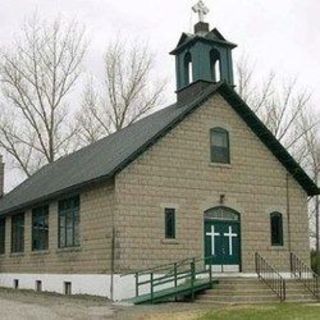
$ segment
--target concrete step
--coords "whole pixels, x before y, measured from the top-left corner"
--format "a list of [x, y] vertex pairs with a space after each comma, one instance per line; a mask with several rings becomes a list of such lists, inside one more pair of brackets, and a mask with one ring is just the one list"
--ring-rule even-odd
[[252, 302], [256, 302], [263, 303], [268, 301], [269, 302], [278, 302], [279, 298], [274, 294], [268, 295], [270, 294], [264, 294], [266, 295], [255, 296], [251, 295], [233, 296], [221, 295], [213, 296], [209, 297], [205, 295], [203, 296], [199, 296], [198, 301], [209, 303], [222, 302], [234, 303], [245, 302], [249, 303]]
[[[205, 295], [209, 296], [213, 296], [222, 295], [230, 296], [235, 295], [233, 296], [250, 295], [264, 295], [270, 292], [270, 294], [275, 295], [275, 293], [269, 288], [255, 288], [249, 289], [247, 288], [236, 290], [222, 288], [218, 288], [215, 290], [210, 290], [206, 291]], [[295, 289], [293, 290], [287, 290], [287, 292], [286, 292], [288, 296], [302, 294], [312, 296], [312, 294], [305, 290]]]
[[266, 288], [270, 288], [267, 285], [263, 284], [264, 285], [250, 286], [218, 286], [214, 288], [217, 290], [235, 291], [253, 291], [266, 290]]
[[301, 292], [299, 293], [293, 293], [295, 294], [290, 293], [286, 295], [286, 300], [289, 301], [293, 301], [310, 300], [316, 300], [316, 298], [311, 294]]
[[[280, 302], [279, 297], [264, 282], [256, 278], [219, 278], [219, 284], [215, 285], [214, 289], [208, 290], [203, 294], [198, 297], [198, 302], [205, 304], [260, 304]], [[312, 294], [307, 290], [302, 282], [294, 279], [286, 281], [286, 302], [297, 303], [304, 302], [312, 303], [317, 301]]]

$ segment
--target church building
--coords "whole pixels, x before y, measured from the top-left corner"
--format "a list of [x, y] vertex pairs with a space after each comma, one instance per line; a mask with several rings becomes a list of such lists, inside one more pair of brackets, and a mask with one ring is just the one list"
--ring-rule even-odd
[[0, 199], [0, 286], [65, 293], [98, 295], [118, 300], [132, 297], [135, 293], [135, 271], [172, 263], [193, 257], [203, 257], [212, 268], [215, 277], [234, 274], [245, 277], [256, 277], [256, 253], [260, 255], [284, 277], [290, 277], [290, 255], [294, 254], [310, 267], [310, 255], [308, 213], [308, 198], [319, 194], [318, 187], [237, 93], [234, 77], [232, 52], [237, 46], [228, 40], [216, 29], [211, 30], [203, 20], [206, 11], [195, 7], [201, 19], [195, 26], [193, 34], [183, 33], [171, 54], [176, 60], [176, 102], [93, 144], [43, 167], [38, 172]]

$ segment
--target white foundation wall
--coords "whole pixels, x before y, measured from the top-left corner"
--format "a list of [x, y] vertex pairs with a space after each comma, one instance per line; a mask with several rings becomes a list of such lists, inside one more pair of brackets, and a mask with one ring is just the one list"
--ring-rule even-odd
[[[111, 294], [111, 275], [74, 275], [67, 274], [63, 275], [59, 274], [18, 274], [0, 273], [0, 287], [14, 288], [14, 280], [19, 280], [19, 289], [25, 289], [36, 290], [36, 281], [42, 281], [42, 291], [53, 292], [61, 294], [64, 294], [64, 282], [71, 282], [72, 286], [72, 294], [94, 295], [109, 298], [115, 301], [119, 301], [135, 297], [135, 275], [130, 275], [122, 277], [119, 275], [114, 275], [113, 280], [113, 298]], [[229, 277], [257, 277], [257, 274], [251, 273], [214, 273], [212, 278]], [[150, 293], [150, 285], [146, 285], [139, 288], [139, 294]], [[292, 275], [289, 273], [281, 273], [281, 276], [287, 279], [292, 279]], [[170, 287], [170, 284], [159, 286], [156, 291]], [[148, 276], [139, 278], [140, 281], [149, 280]], [[160, 274], [155, 276], [155, 278], [162, 276]], [[184, 281], [179, 281], [180, 285]]]
[[[37, 281], [42, 281], [42, 291], [52, 292], [64, 294], [64, 282], [71, 282], [72, 286], [72, 294], [85, 294], [105, 297], [109, 299], [112, 299], [111, 290], [111, 275], [90, 275], [60, 274], [26, 274], [4, 273], [0, 273], [0, 287], [14, 288], [14, 280], [19, 280], [19, 289], [28, 289], [35, 290]], [[131, 298], [135, 296], [135, 278], [132, 274], [121, 278], [120, 275], [114, 275], [113, 296], [113, 301], [122, 301], [120, 300]], [[149, 293], [148, 287], [140, 287], [140, 294]]]

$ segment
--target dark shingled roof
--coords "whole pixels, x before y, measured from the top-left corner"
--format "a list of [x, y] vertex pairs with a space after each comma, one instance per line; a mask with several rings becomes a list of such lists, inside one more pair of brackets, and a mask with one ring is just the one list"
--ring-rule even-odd
[[192, 101], [182, 106], [174, 104], [151, 115], [122, 130], [51, 164], [47, 165], [6, 195], [0, 201], [0, 214], [15, 212], [41, 202], [58, 197], [71, 192], [77, 191], [94, 183], [110, 179], [164, 135], [215, 93], [220, 93], [239, 115], [294, 177], [309, 196], [319, 194], [319, 189], [306, 173], [277, 140], [231, 87], [224, 83], [220, 83], [216, 85], [211, 85]]

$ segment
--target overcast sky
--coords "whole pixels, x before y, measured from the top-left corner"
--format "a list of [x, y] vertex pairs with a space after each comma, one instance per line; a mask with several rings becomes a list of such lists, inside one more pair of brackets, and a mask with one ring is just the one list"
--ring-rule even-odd
[[[157, 70], [160, 76], [168, 77], [170, 81], [168, 99], [172, 100], [175, 87], [174, 59], [167, 53], [175, 47], [182, 31], [190, 32], [197, 19], [196, 15], [192, 13], [191, 7], [197, 0], [55, 0], [0, 0], [0, 45], [7, 44], [18, 30], [24, 19], [29, 16], [36, 10], [44, 17], [53, 17], [61, 13], [67, 19], [75, 18], [86, 25], [90, 39], [90, 52], [87, 59], [87, 69], [94, 73], [101, 69], [102, 57], [104, 49], [108, 40], [120, 32], [130, 37], [148, 41], [152, 49], [156, 54]], [[311, 89], [314, 93], [314, 104], [320, 103], [319, 77], [320, 73], [320, 0], [205, 0], [211, 11], [206, 19], [212, 27], [217, 27], [227, 39], [238, 44], [235, 54], [235, 60], [244, 53], [248, 54], [255, 63], [258, 72], [262, 75], [273, 70], [286, 78], [298, 76], [300, 85]]]

